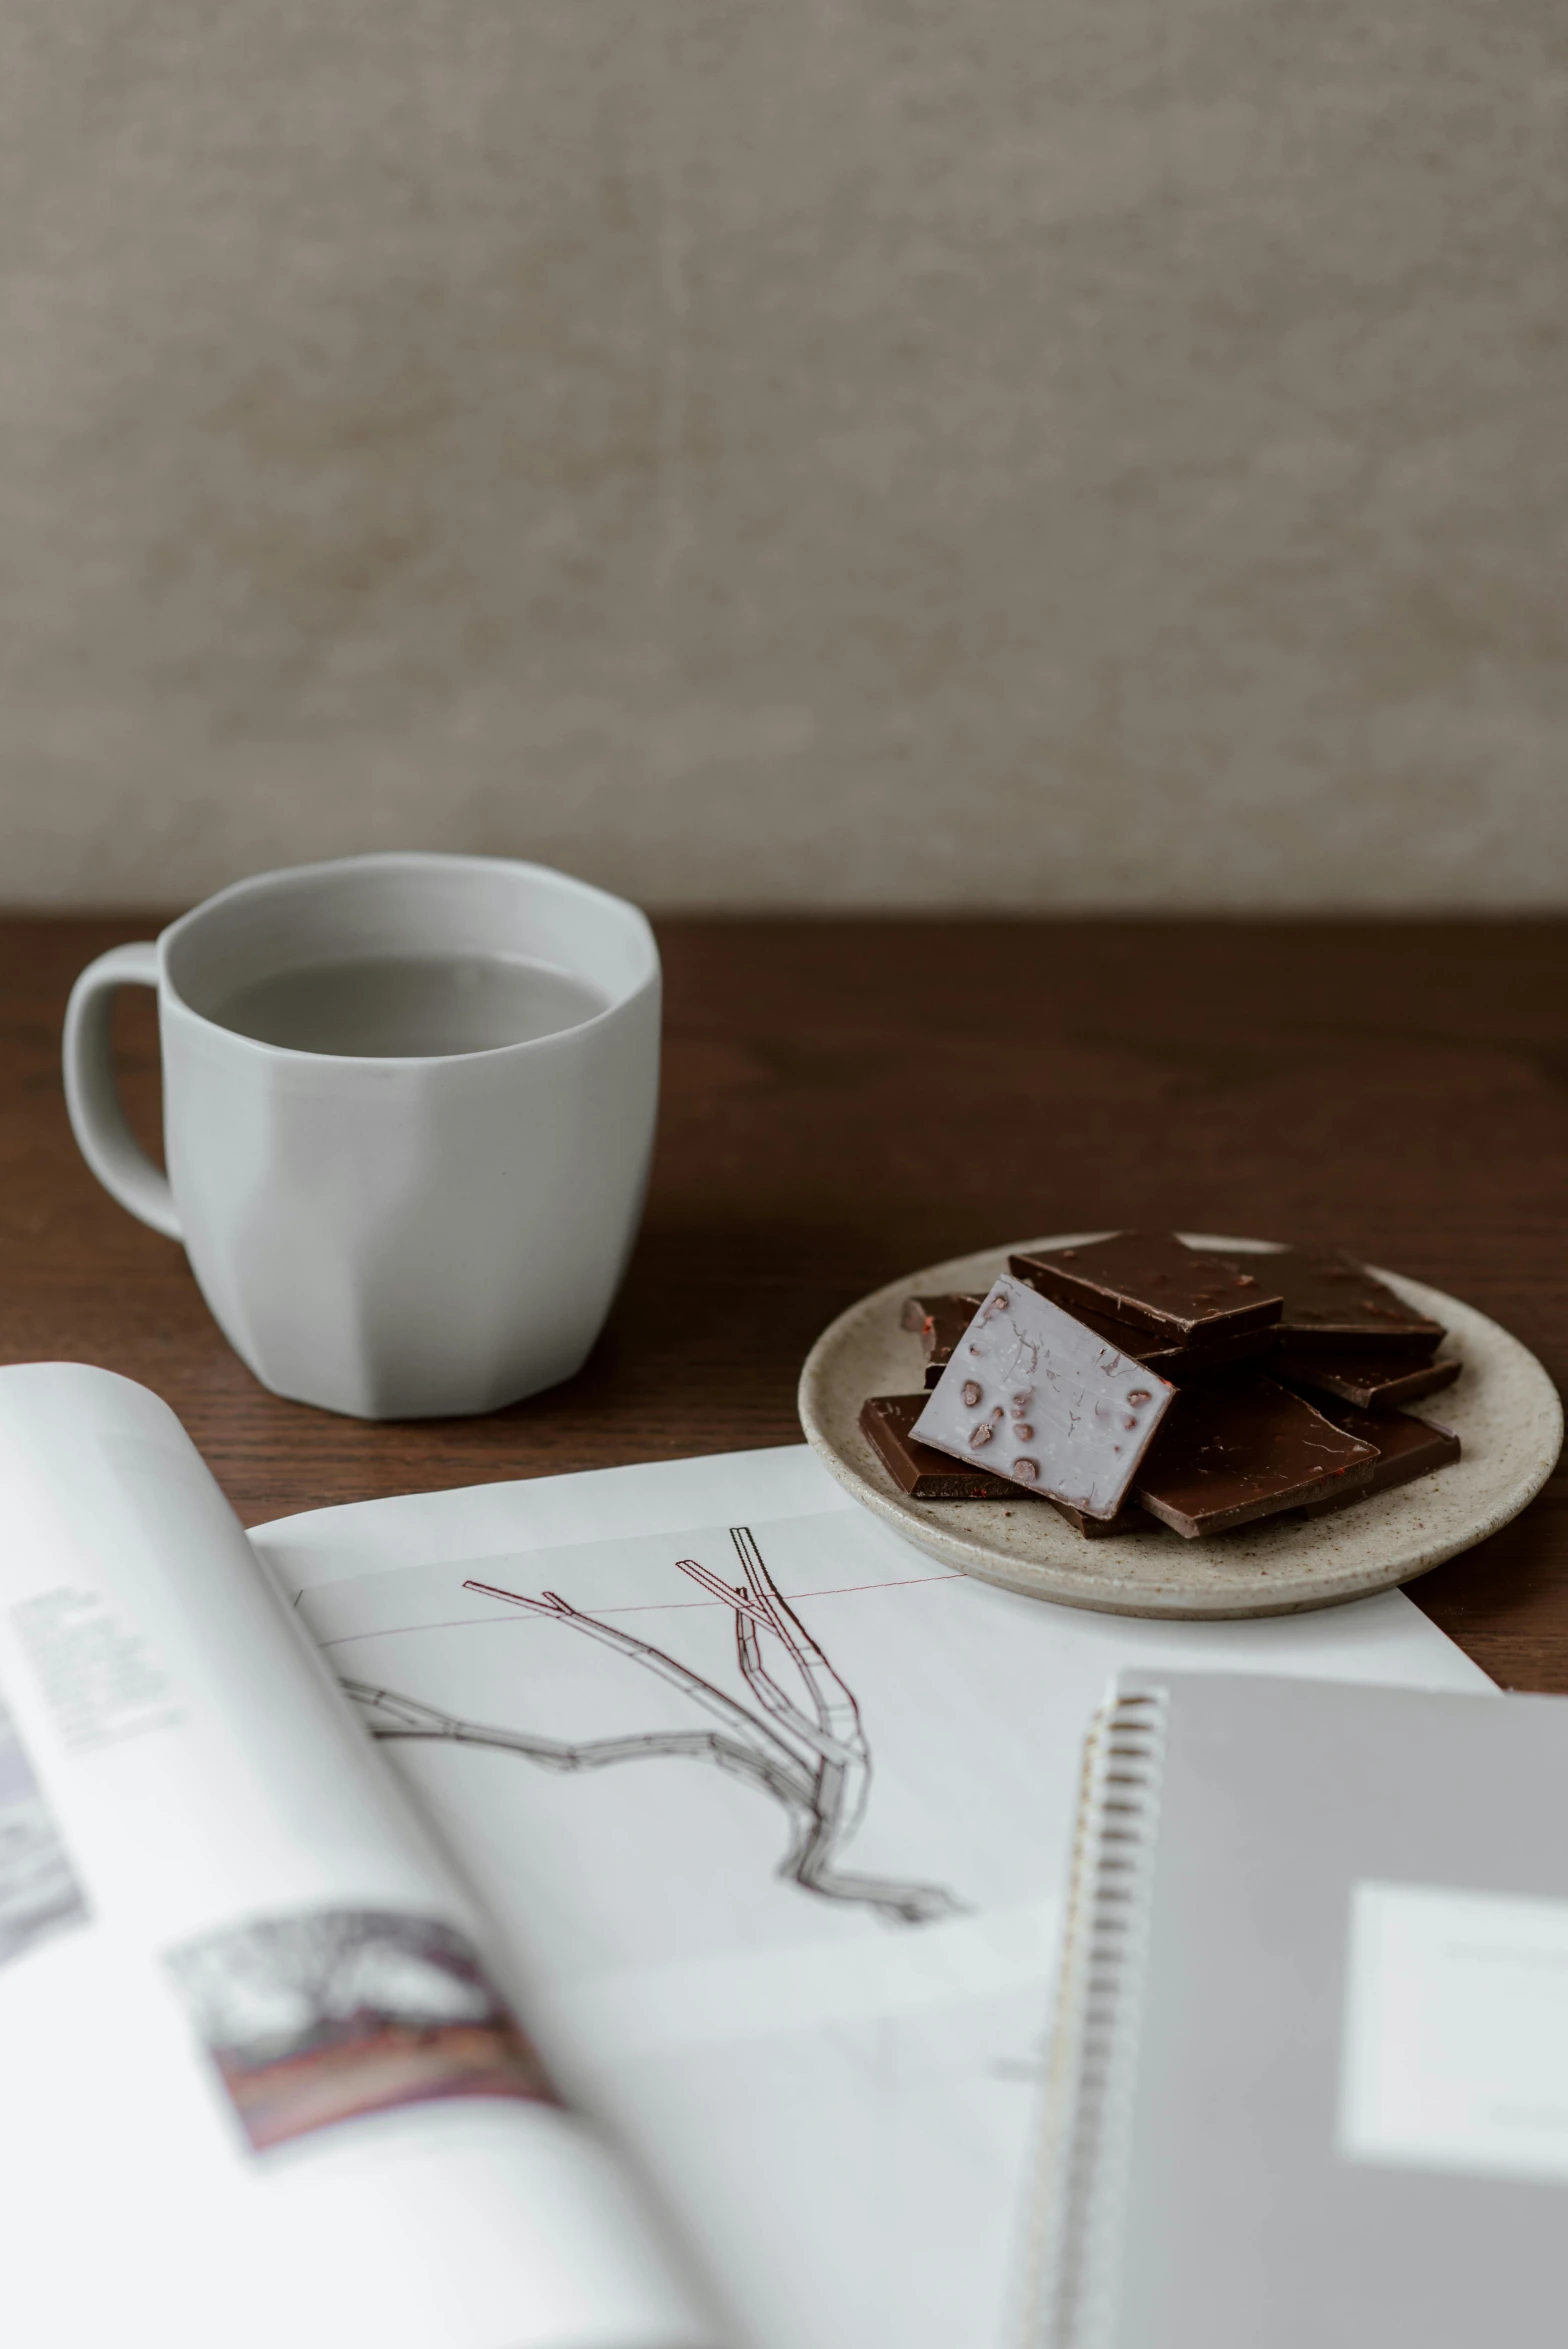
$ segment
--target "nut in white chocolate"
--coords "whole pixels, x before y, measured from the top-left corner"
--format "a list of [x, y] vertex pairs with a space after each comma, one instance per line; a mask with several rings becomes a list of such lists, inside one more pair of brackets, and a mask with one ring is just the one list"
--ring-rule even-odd
[[912, 1431], [914, 1438], [962, 1459], [984, 1449], [986, 1470], [1101, 1519], [1115, 1516], [1176, 1390], [1027, 1285], [1005, 1276], [994, 1284], [953, 1353]]

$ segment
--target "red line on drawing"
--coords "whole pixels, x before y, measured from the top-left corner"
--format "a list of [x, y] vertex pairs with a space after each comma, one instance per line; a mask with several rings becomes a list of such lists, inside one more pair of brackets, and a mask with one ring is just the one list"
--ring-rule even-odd
[[[439, 1619], [434, 1622], [395, 1626], [318, 1641], [322, 1649], [369, 1639], [405, 1636], [438, 1628], [454, 1628], [516, 1620], [512, 1614], [474, 1614], [463, 1618]], [[966, 1579], [961, 1571], [947, 1574], [899, 1577], [876, 1583], [825, 1587], [793, 1594], [800, 1599], [831, 1595], [852, 1595], [864, 1590], [910, 1587]], [[708, 1610], [726, 1603], [717, 1599], [651, 1602], [598, 1608], [599, 1616], [645, 1612]]]

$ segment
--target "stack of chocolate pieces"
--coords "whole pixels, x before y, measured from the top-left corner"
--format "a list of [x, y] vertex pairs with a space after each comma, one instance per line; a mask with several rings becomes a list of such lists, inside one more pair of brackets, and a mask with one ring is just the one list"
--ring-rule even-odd
[[1397, 1408], [1452, 1383], [1461, 1364], [1437, 1352], [1444, 1331], [1339, 1251], [1286, 1249], [1231, 1259], [1188, 1247], [1172, 1234], [1123, 1233], [1079, 1246], [1016, 1256], [990, 1292], [911, 1297], [903, 1320], [925, 1351], [925, 1391], [867, 1400], [860, 1425], [900, 1489], [915, 1499], [1046, 1500], [1089, 1538], [1167, 1526], [1186, 1538], [1205, 1537], [1290, 1510], [1317, 1517], [1430, 1472], [1459, 1456], [1452, 1432]]

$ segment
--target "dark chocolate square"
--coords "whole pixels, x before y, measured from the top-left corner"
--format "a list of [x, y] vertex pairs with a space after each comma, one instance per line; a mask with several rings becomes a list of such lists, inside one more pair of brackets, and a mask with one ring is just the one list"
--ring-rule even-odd
[[1264, 1328], [1278, 1321], [1283, 1302], [1265, 1274], [1187, 1247], [1171, 1233], [1122, 1232], [1100, 1241], [1014, 1257], [1013, 1272], [1073, 1315], [1104, 1314], [1164, 1336], [1169, 1343], [1185, 1345]]
[[[1175, 1383], [1218, 1369], [1261, 1358], [1273, 1348], [1273, 1331], [1269, 1325], [1258, 1325], [1186, 1338], [1151, 1329], [1086, 1306], [1071, 1307], [1076, 1317], [1122, 1352]], [[1028, 1267], [1037, 1260], [1016, 1254], [1009, 1259], [1011, 1273], [1034, 1287]]]
[[1346, 1433], [1304, 1400], [1256, 1371], [1243, 1371], [1180, 1390], [1140, 1469], [1135, 1486], [1138, 1502], [1187, 1539], [1208, 1536], [1368, 1484], [1380, 1456], [1373, 1446]]
[[[1324, 1398], [1332, 1398], [1365, 1411], [1391, 1410], [1441, 1391], [1457, 1379], [1463, 1363], [1453, 1355], [1436, 1356], [1425, 1342], [1419, 1342], [1410, 1350], [1369, 1348], [1349, 1341], [1342, 1346], [1306, 1351], [1283, 1350], [1268, 1363], [1269, 1374], [1293, 1389]], [[1325, 1400], [1318, 1405], [1340, 1424], [1344, 1415]]]
[[1405, 1303], [1388, 1287], [1342, 1250], [1290, 1248], [1236, 1259], [1282, 1295], [1282, 1310], [1275, 1331], [1280, 1348], [1293, 1352], [1333, 1348], [1350, 1341], [1365, 1349], [1398, 1349], [1419, 1341], [1434, 1349], [1444, 1334], [1443, 1326]]
[[1302, 1516], [1316, 1517], [1336, 1512], [1380, 1492], [1403, 1486], [1461, 1458], [1461, 1442], [1454, 1430], [1402, 1412], [1375, 1414], [1340, 1404], [1329, 1413], [1348, 1434], [1375, 1447], [1379, 1456], [1368, 1482], [1360, 1489], [1327, 1496], [1302, 1507]]

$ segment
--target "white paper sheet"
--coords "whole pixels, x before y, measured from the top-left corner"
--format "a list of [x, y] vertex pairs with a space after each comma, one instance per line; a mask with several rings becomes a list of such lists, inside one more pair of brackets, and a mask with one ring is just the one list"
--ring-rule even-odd
[[1250, 1670], [1447, 1689], [1487, 1687], [1486, 1677], [1398, 1593], [1311, 1615], [1225, 1625], [1148, 1624], [1048, 1606], [948, 1572], [856, 1509], [802, 1447], [353, 1505], [280, 1522], [253, 1537], [434, 1826], [500, 1925], [531, 2024], [564, 2084], [631, 2147], [717, 2283], [743, 2349], [997, 2349], [1006, 2337], [1015, 2223], [1030, 2154], [1054, 1945], [1084, 1728], [1113, 1671], [1131, 1665]]

